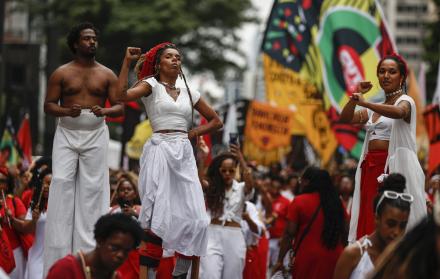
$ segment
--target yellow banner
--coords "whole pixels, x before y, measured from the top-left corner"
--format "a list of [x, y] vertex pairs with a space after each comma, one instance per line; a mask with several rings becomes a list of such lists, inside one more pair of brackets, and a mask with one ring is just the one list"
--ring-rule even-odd
[[273, 162], [279, 161], [290, 149], [291, 130], [293, 118], [293, 113], [289, 109], [276, 107], [267, 104], [254, 101], [250, 103], [246, 118], [244, 150], [244, 154], [248, 159], [257, 161], [261, 164], [267, 165]]
[[149, 120], [145, 120], [136, 125], [132, 138], [128, 141], [125, 147], [125, 152], [129, 158], [134, 159], [140, 159], [143, 149], [143, 147], [146, 141], [151, 137], [153, 133]]
[[305, 135], [319, 156], [323, 165], [327, 164], [337, 146], [337, 142], [324, 109], [322, 97], [318, 93], [314, 86], [306, 81], [297, 73], [283, 66], [265, 54], [263, 54], [263, 59], [265, 75], [266, 95], [268, 102], [282, 108], [290, 108], [293, 112], [293, 117], [291, 131], [293, 135]]

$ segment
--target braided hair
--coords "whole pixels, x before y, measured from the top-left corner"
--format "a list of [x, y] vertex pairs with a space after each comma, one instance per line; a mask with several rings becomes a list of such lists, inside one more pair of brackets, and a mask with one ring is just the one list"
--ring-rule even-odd
[[207, 176], [209, 185], [206, 191], [206, 200], [208, 209], [210, 210], [213, 216], [220, 216], [223, 212], [223, 204], [225, 197], [226, 186], [220, 171], [221, 164], [228, 159], [232, 159], [237, 166], [237, 162], [238, 163], [235, 156], [231, 153], [227, 152], [219, 155], [214, 158], [208, 168], [207, 172]]
[[346, 237], [345, 220], [344, 209], [337, 193], [336, 189], [328, 172], [315, 167], [308, 167], [301, 178], [306, 179], [310, 182], [304, 190], [305, 193], [309, 193], [318, 192], [320, 197], [320, 201], [324, 217], [324, 226], [321, 234], [321, 238], [325, 247], [329, 249], [334, 249], [339, 244], [345, 242]]

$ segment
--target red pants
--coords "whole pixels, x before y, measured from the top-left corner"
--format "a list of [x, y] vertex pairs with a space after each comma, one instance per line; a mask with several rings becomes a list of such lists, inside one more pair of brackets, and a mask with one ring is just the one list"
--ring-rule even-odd
[[[137, 249], [130, 252], [128, 257], [126, 260], [117, 270], [121, 275], [121, 278], [128, 279], [139, 279], [139, 252]], [[156, 279], [172, 279], [172, 273], [174, 269], [175, 261], [175, 257], [165, 257], [160, 259], [160, 263], [156, 271]]]
[[243, 279], [262, 279], [266, 278], [260, 275], [261, 271], [262, 271], [260, 267], [261, 264], [266, 264], [266, 261], [262, 263], [259, 261], [261, 261], [260, 257], [258, 253], [258, 246], [251, 246], [253, 247], [248, 247], [246, 251], [245, 266], [243, 272]]
[[157, 267], [156, 279], [171, 279], [172, 277], [172, 273], [174, 269], [175, 261], [176, 258], [174, 257], [167, 257], [161, 259], [158, 268]]
[[260, 239], [259, 241], [257, 250], [260, 264], [258, 268], [260, 269], [259, 273], [261, 277], [258, 278], [265, 279], [266, 277], [268, 263], [269, 245], [269, 241], [266, 237], [264, 232], [263, 235]]
[[361, 164], [360, 198], [360, 206], [358, 220], [357, 235], [357, 239], [373, 232], [375, 228], [375, 210], [373, 204], [373, 202], [378, 193], [378, 184], [377, 177], [383, 174], [388, 153], [384, 150], [374, 150], [367, 153], [364, 160]]

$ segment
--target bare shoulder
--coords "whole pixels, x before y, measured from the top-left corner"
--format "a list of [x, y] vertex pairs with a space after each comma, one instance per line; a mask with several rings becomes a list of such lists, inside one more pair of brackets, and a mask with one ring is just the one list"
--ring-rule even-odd
[[354, 243], [355, 244], [351, 244], [345, 247], [341, 255], [341, 257], [345, 257], [348, 262], [358, 263], [361, 257], [361, 253], [360, 248], [358, 244]]
[[112, 80], [117, 79], [117, 77], [115, 73], [109, 68], [105, 66], [98, 62], [97, 61], [97, 66], [98, 70], [106, 75], [106, 77]]
[[74, 68], [71, 61], [58, 67], [51, 75], [51, 79], [56, 79], [60, 80], [65, 78], [66, 77], [70, 76], [69, 74], [70, 70], [71, 72]]

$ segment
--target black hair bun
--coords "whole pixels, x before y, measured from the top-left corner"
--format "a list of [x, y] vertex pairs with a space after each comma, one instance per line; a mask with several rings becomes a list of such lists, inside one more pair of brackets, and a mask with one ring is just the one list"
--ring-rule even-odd
[[403, 193], [406, 188], [406, 180], [404, 176], [402, 174], [398, 173], [391, 173], [384, 179], [382, 187], [379, 187], [379, 192], [381, 193], [385, 191], [394, 191], [398, 193]]

